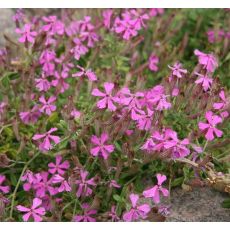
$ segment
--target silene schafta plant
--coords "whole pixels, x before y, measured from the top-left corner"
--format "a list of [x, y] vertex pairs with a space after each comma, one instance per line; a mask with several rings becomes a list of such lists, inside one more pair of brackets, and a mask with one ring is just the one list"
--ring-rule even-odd
[[[170, 213], [170, 194], [176, 186], [194, 188], [198, 186], [211, 186], [223, 192], [230, 193], [228, 155], [230, 131], [229, 118], [230, 108], [229, 85], [225, 78], [229, 72], [229, 31], [226, 32], [228, 11], [221, 9], [204, 10], [168, 9], [104, 9], [81, 11], [77, 9], [62, 9], [54, 15], [32, 15], [29, 10], [17, 9], [12, 19], [16, 26], [16, 39], [5, 35], [6, 44], [0, 51], [0, 220], [5, 221], [65, 221], [84, 222], [107, 221], [117, 222], [124, 221], [164, 221]], [[215, 24], [218, 20], [220, 28], [216, 29]], [[196, 37], [190, 33], [196, 30]]]

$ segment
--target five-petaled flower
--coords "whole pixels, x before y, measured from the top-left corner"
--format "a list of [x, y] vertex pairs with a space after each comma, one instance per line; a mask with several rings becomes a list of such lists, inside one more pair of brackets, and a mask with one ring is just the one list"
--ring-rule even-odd
[[52, 149], [53, 148], [50, 142], [52, 141], [56, 144], [58, 144], [60, 141], [60, 137], [59, 137], [55, 135], [52, 135], [50, 134], [58, 130], [56, 129], [58, 128], [51, 128], [49, 131], [43, 134], [35, 134], [32, 139], [35, 140], [44, 139], [43, 142], [40, 143], [39, 148], [42, 151], [47, 151]]
[[67, 161], [62, 162], [62, 156], [58, 155], [57, 154], [55, 161], [55, 163], [51, 162], [48, 164], [49, 168], [48, 172], [49, 171], [52, 174], [59, 173], [57, 174], [63, 175], [68, 168], [69, 168], [69, 162]]
[[194, 74], [198, 75], [198, 78], [195, 82], [195, 84], [202, 84], [202, 86], [205, 92], [206, 91], [209, 89], [210, 89], [211, 85], [212, 85], [213, 79], [207, 76], [208, 75], [204, 75], [197, 73]]
[[91, 155], [95, 156], [99, 156], [105, 158], [103, 159], [107, 159], [108, 158], [110, 153], [114, 151], [114, 145], [112, 145], [106, 144], [106, 143], [109, 138], [107, 133], [102, 133], [100, 137], [98, 137], [94, 135], [91, 138], [91, 142], [97, 147], [93, 147], [90, 151]]
[[167, 197], [169, 195], [169, 191], [166, 189], [162, 187], [162, 183], [167, 179], [165, 175], [158, 174], [156, 175], [158, 183], [154, 187], [144, 191], [143, 193], [144, 197], [148, 198], [152, 198], [153, 200], [156, 204], [160, 202], [160, 191], [163, 195], [163, 196]]
[[123, 220], [127, 222], [129, 222], [141, 219], [145, 219], [147, 218], [147, 214], [149, 213], [151, 208], [150, 208], [149, 204], [145, 204], [139, 205], [137, 203], [139, 199], [139, 195], [135, 194], [131, 194], [129, 197], [131, 201], [131, 205], [132, 205], [131, 209], [123, 214]]
[[94, 178], [88, 179], [88, 180], [86, 179], [89, 173], [87, 171], [81, 170], [80, 171], [80, 179], [79, 179], [74, 182], [78, 185], [77, 194], [76, 192], [77, 197], [86, 196], [90, 196], [92, 193], [93, 192], [91, 188], [89, 187], [91, 186], [95, 187], [96, 185], [95, 180], [94, 182]]
[[25, 24], [23, 29], [16, 28], [16, 33], [23, 35], [19, 38], [19, 42], [23, 43], [27, 42], [34, 43], [36, 35], [37, 35], [37, 32], [33, 31], [31, 31], [31, 25], [29, 24]]
[[27, 213], [23, 215], [23, 219], [24, 221], [28, 221], [30, 218], [31, 217], [33, 218], [35, 222], [39, 222], [42, 221], [42, 216], [46, 215], [45, 214], [45, 208], [43, 207], [38, 207], [42, 205], [42, 200], [38, 198], [34, 198], [33, 200], [33, 204], [32, 204], [31, 208], [28, 208], [20, 205], [16, 206], [17, 210], [21, 211], [19, 212], [23, 212]]
[[111, 111], [115, 111], [116, 110], [116, 106], [112, 103], [117, 102], [117, 99], [113, 96], [112, 95], [112, 91], [114, 87], [114, 85], [113, 83], [105, 82], [104, 85], [105, 93], [102, 92], [98, 89], [97, 88], [93, 89], [92, 94], [94, 96], [102, 97], [104, 99], [99, 100], [97, 103], [97, 107], [101, 109], [107, 108]]
[[207, 121], [207, 123], [201, 122], [198, 123], [199, 129], [203, 131], [207, 131], [205, 135], [205, 137], [208, 141], [212, 141], [214, 138], [214, 133], [217, 137], [221, 137], [223, 133], [222, 131], [216, 128], [216, 125], [222, 122], [222, 118], [220, 116], [216, 115], [214, 115], [212, 111], [207, 111], [205, 115], [205, 117]]
[[39, 99], [39, 100], [42, 104], [41, 109], [40, 107], [40, 111], [43, 113], [46, 113], [47, 115], [51, 115], [52, 112], [56, 110], [56, 106], [53, 104], [56, 100], [56, 97], [55, 96], [51, 96], [47, 101], [44, 96], [43, 94]]
[[206, 54], [202, 52], [197, 49], [194, 52], [194, 53], [198, 58], [199, 63], [204, 66], [202, 67], [207, 70], [207, 71], [212, 73], [212, 71], [213, 73], [218, 66], [218, 63], [214, 55], [210, 54]]
[[86, 203], [83, 203], [81, 206], [83, 210], [83, 214], [81, 215], [76, 215], [73, 219], [73, 221], [78, 222], [96, 222], [96, 219], [91, 215], [95, 215], [97, 212], [98, 211], [94, 209], [90, 209], [90, 205]]
[[77, 67], [81, 70], [80, 71], [74, 74], [71, 75], [74, 77], [80, 77], [84, 76], [89, 77], [87, 78], [91, 81], [95, 81], [97, 80], [97, 76], [96, 75], [91, 69], [87, 69], [87, 70], [82, 67], [78, 65]]
[[172, 76], [175, 76], [180, 79], [181, 78], [187, 73], [187, 70], [186, 69], [182, 69], [182, 64], [178, 62], [177, 62], [171, 67], [172, 66], [168, 66], [172, 71], [171, 75], [169, 79], [170, 79], [170, 81], [172, 80]]

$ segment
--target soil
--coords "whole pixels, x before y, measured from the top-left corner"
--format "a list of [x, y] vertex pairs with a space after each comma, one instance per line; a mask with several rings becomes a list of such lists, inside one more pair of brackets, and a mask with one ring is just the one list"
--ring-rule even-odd
[[195, 222], [230, 222], [230, 209], [226, 209], [221, 207], [221, 203], [230, 196], [224, 193], [221, 193], [210, 188], [204, 187], [206, 188], [195, 188], [190, 192], [186, 192], [183, 190], [178, 188], [173, 190], [171, 193], [171, 213], [167, 220], [167, 221], [172, 222], [188, 222], [186, 221]]

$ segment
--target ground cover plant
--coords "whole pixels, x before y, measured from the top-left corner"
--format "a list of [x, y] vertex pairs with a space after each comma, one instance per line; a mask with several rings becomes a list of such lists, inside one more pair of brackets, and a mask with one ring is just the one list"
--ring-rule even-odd
[[[0, 51], [0, 221], [164, 221], [170, 213], [170, 193], [174, 187], [180, 186], [186, 190], [200, 186], [211, 186], [222, 192], [230, 193], [229, 162], [230, 130], [229, 63], [230, 57], [229, 10], [224, 9], [88, 9], [83, 11], [76, 9], [65, 9], [42, 15], [31, 10], [18, 9], [11, 21], [16, 24], [15, 37], [4, 36], [6, 44]], [[230, 203], [227, 199], [224, 204], [227, 208]]]

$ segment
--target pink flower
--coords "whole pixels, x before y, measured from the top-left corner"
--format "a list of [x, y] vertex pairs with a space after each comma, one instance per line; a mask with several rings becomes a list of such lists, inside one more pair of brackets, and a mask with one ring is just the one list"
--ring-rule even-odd
[[90, 69], [86, 70], [82, 67], [78, 65], [77, 67], [82, 71], [80, 71], [72, 75], [74, 77], [80, 77], [84, 76], [89, 77], [87, 78], [91, 81], [96, 81], [97, 79], [97, 77], [95, 73]]
[[199, 76], [197, 80], [194, 82], [197, 84], [202, 84], [202, 86], [204, 90], [205, 91], [206, 91], [211, 88], [211, 86], [213, 81], [214, 80], [206, 75], [203, 75], [198, 73], [194, 73]]
[[108, 158], [110, 153], [114, 151], [114, 147], [115, 146], [106, 144], [106, 143], [108, 139], [108, 134], [104, 133], [102, 133], [101, 137], [98, 137], [94, 135], [91, 138], [91, 142], [97, 147], [93, 147], [90, 151], [91, 155], [95, 156], [99, 156], [105, 158], [103, 159], [107, 159]]
[[110, 216], [108, 217], [110, 217], [112, 222], [116, 222], [120, 220], [121, 219], [117, 216], [116, 211], [116, 207], [114, 204], [111, 208], [111, 210], [108, 215]]
[[157, 185], [156, 185], [152, 188], [144, 191], [143, 193], [144, 197], [148, 198], [152, 198], [155, 203], [158, 204], [160, 201], [160, 191], [163, 195], [163, 196], [167, 197], [169, 195], [169, 191], [166, 189], [162, 187], [162, 183], [167, 179], [165, 175], [157, 174], [157, 181], [158, 181]]
[[15, 207], [21, 212], [25, 212], [27, 213], [23, 215], [23, 219], [24, 221], [28, 221], [30, 217], [34, 217], [33, 218], [35, 222], [39, 222], [42, 221], [42, 216], [46, 215], [45, 214], [45, 209], [42, 207], [38, 207], [42, 205], [42, 200], [38, 198], [34, 198], [33, 201], [32, 207], [30, 208], [29, 208], [19, 205]]
[[90, 205], [86, 203], [83, 203], [82, 206], [83, 211], [83, 215], [77, 215], [72, 219], [76, 222], [96, 222], [96, 219], [91, 215], [93, 215], [97, 214], [97, 210], [91, 209], [90, 210]]
[[26, 182], [23, 185], [23, 187], [24, 191], [28, 191], [32, 188], [35, 183], [36, 185], [37, 179], [36, 181], [37, 177], [29, 170], [27, 170], [23, 176], [22, 175], [21, 181]]
[[105, 82], [104, 85], [105, 93], [102, 92], [98, 89], [97, 88], [93, 89], [92, 94], [94, 96], [102, 97], [104, 99], [99, 100], [97, 103], [97, 107], [101, 109], [107, 108], [111, 111], [115, 111], [116, 109], [116, 107], [113, 103], [117, 101], [116, 98], [112, 96], [112, 91], [114, 87], [114, 85], [113, 83]]
[[106, 9], [108, 10], [104, 10], [102, 13], [103, 17], [103, 23], [105, 27], [105, 28], [110, 29], [111, 27], [111, 20], [113, 12], [113, 10], [111, 9]]
[[207, 32], [208, 40], [211, 44], [212, 43], [218, 42], [225, 37], [225, 32], [222, 30], [217, 31], [211, 30], [210, 30]]
[[39, 99], [39, 101], [43, 104], [41, 108], [40, 107], [40, 112], [45, 113], [48, 115], [51, 115], [52, 112], [56, 110], [56, 106], [53, 104], [56, 100], [56, 97], [55, 96], [51, 96], [47, 101], [44, 96], [43, 94]]
[[157, 72], [158, 71], [158, 67], [157, 64], [159, 63], [159, 59], [156, 55], [152, 54], [149, 58], [148, 62], [149, 60], [149, 65], [148, 65], [150, 70], [154, 72]]
[[92, 30], [90, 31], [84, 31], [80, 33], [80, 37], [82, 41], [87, 41], [87, 46], [91, 48], [94, 47], [94, 43], [98, 41], [99, 39], [98, 35], [93, 31]]
[[70, 85], [64, 81], [66, 80], [64, 79], [68, 78], [68, 73], [64, 71], [60, 72], [62, 73], [60, 74], [56, 71], [54, 75], [55, 76], [55, 80], [52, 80], [51, 84], [53, 85], [51, 86], [55, 86], [58, 90], [59, 91], [62, 93], [64, 93], [68, 88], [69, 90], [69, 87]]
[[138, 34], [137, 30], [135, 26], [136, 21], [135, 19], [131, 19], [130, 15], [126, 13], [123, 14], [123, 19], [121, 19], [117, 17], [114, 24], [115, 32], [119, 34], [124, 34], [122, 35], [123, 39], [128, 40], [133, 37], [137, 35]]
[[220, 90], [222, 91], [219, 93], [219, 96], [221, 100], [221, 102], [215, 103], [213, 104], [213, 108], [217, 110], [224, 109], [227, 105], [229, 102], [225, 96], [225, 94], [224, 90]]
[[69, 167], [70, 166], [68, 161], [61, 162], [62, 160], [62, 156], [58, 155], [56, 156], [56, 160], [55, 164], [52, 162], [48, 164], [49, 168], [48, 172], [49, 171], [52, 174], [59, 173], [57, 174], [63, 175], [65, 172]]
[[58, 193], [57, 188], [54, 188], [53, 185], [53, 178], [47, 178], [49, 177], [49, 173], [47, 172], [43, 172], [35, 174], [35, 179], [33, 183], [33, 188], [36, 192], [36, 196], [42, 198], [46, 196], [48, 192], [48, 194], [53, 196], [54, 195]]
[[116, 188], [120, 188], [121, 187], [115, 180], [111, 180], [109, 183], [109, 187], [112, 188], [112, 187]]
[[167, 149], [165, 150], [170, 149], [171, 153], [171, 156], [174, 158], [179, 158], [184, 157], [190, 154], [190, 150], [185, 146], [189, 144], [189, 140], [186, 138], [182, 140], [182, 141], [178, 139], [177, 134], [175, 131], [171, 130], [168, 134], [168, 136], [170, 139], [165, 141], [164, 144], [164, 148]]
[[206, 120], [207, 118], [207, 123], [201, 122], [198, 123], [199, 129], [203, 131], [207, 131], [205, 137], [208, 141], [212, 141], [214, 138], [214, 133], [217, 137], [221, 137], [223, 133], [222, 131], [216, 128], [216, 125], [222, 122], [222, 118], [216, 115], [214, 115], [212, 111], [207, 111], [205, 115]]
[[52, 75], [54, 74], [55, 66], [54, 62], [56, 58], [56, 54], [55, 51], [46, 49], [46, 50], [43, 51], [39, 59], [39, 63], [42, 65], [42, 69], [46, 75]]
[[162, 15], [164, 13], [164, 9], [162, 8], [151, 8], [149, 14], [151, 17], [154, 17], [158, 15]]
[[45, 74], [43, 73], [41, 77], [42, 78], [35, 79], [36, 84], [37, 82], [36, 87], [40, 92], [43, 91], [45, 92], [49, 90], [51, 86], [50, 83], [46, 78]]
[[175, 76], [180, 79], [181, 77], [182, 79], [183, 75], [187, 73], [187, 70], [186, 69], [182, 69], [182, 64], [178, 62], [176, 63], [171, 67], [172, 66], [168, 66], [172, 71], [172, 75], [170, 78], [171, 81], [172, 79], [172, 76], [173, 76]]
[[53, 34], [63, 35], [64, 33], [64, 25], [59, 19], [58, 21], [56, 16], [50, 16], [48, 17], [44, 17], [42, 18], [47, 24], [42, 27], [42, 30], [48, 32], [50, 33], [48, 34], [55, 35]]
[[61, 183], [59, 189], [58, 187], [58, 192], [60, 193], [64, 191], [69, 192], [71, 191], [71, 188], [67, 180], [61, 176], [57, 174], [53, 176], [52, 181], [53, 184]]
[[0, 191], [3, 193], [8, 193], [10, 191], [10, 187], [8, 186], [4, 186], [2, 185], [3, 183], [6, 179], [5, 175], [1, 175], [0, 173]]
[[88, 52], [88, 48], [84, 45], [82, 43], [80, 39], [76, 38], [73, 40], [75, 44], [74, 48], [72, 48], [70, 52], [74, 54], [74, 58], [77, 60], [79, 60], [81, 56], [86, 54]]
[[124, 213], [123, 216], [123, 220], [127, 222], [136, 221], [134, 220], [144, 219], [146, 218], [148, 213], [149, 213], [151, 209], [149, 205], [147, 204], [137, 205], [138, 199], [139, 201], [139, 196], [135, 194], [132, 194], [128, 197], [130, 198], [132, 207], [131, 208], [129, 211]]
[[96, 185], [95, 180], [94, 182], [94, 178], [92, 178], [88, 180], [86, 179], [89, 173], [87, 171], [81, 170], [80, 171], [80, 177], [81, 177], [80, 179], [75, 181], [76, 185], [78, 185], [78, 187], [76, 195], [78, 197], [86, 196], [86, 197], [91, 195], [93, 191], [92, 190], [90, 187], [91, 186], [95, 187]]
[[198, 56], [199, 63], [209, 72], [214, 72], [215, 70], [218, 66], [218, 64], [216, 58], [211, 54], [206, 54], [196, 49], [194, 52], [195, 55]]
[[81, 112], [75, 109], [73, 109], [70, 114], [72, 118], [73, 117], [74, 119], [78, 119], [81, 115]]
[[137, 124], [138, 122], [137, 127], [141, 130], [149, 130], [151, 127], [153, 117], [154, 113], [154, 111], [153, 111], [148, 108], [147, 109], [147, 114], [142, 116], [141, 118], [137, 120]]
[[33, 31], [31, 31], [31, 24], [25, 24], [23, 29], [16, 28], [16, 33], [23, 35], [19, 38], [19, 42], [23, 43], [27, 42], [34, 43], [36, 35], [37, 35], [37, 32]]
[[60, 141], [60, 137], [53, 135], [50, 134], [58, 130], [56, 129], [58, 128], [51, 128], [49, 131], [43, 134], [35, 134], [32, 139], [35, 140], [44, 139], [42, 143], [40, 143], [39, 148], [42, 151], [47, 151], [52, 149], [52, 145], [51, 145], [50, 141], [52, 141], [56, 144], [58, 144]]
[[19, 115], [20, 117], [23, 122], [23, 123], [27, 124], [32, 123], [32, 124], [36, 123], [38, 119], [41, 115], [41, 111], [40, 113], [39, 108], [36, 104], [30, 111], [22, 112], [19, 113]]

